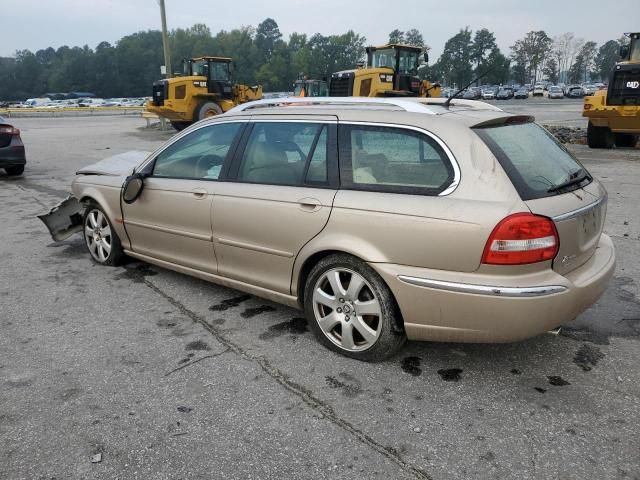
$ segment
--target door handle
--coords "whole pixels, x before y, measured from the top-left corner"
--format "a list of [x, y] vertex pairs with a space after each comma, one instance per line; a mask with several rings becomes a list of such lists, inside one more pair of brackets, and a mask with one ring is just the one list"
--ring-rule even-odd
[[199, 188], [191, 191], [192, 196], [199, 200], [201, 200], [207, 198], [208, 194], [207, 190], [205, 189]]
[[320, 200], [310, 197], [309, 197], [298, 200], [298, 202], [300, 209], [306, 212], [314, 212], [318, 210], [322, 207]]

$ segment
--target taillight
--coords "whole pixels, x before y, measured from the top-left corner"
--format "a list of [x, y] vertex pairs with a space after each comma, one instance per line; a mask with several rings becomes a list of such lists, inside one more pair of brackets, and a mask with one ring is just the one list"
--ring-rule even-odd
[[557, 254], [559, 246], [559, 237], [553, 221], [549, 218], [526, 213], [518, 213], [508, 216], [498, 223], [487, 240], [483, 255], [482, 264], [512, 265], [529, 264], [553, 259]]
[[18, 135], [20, 134], [20, 130], [12, 126], [8, 125], [0, 125], [0, 134]]

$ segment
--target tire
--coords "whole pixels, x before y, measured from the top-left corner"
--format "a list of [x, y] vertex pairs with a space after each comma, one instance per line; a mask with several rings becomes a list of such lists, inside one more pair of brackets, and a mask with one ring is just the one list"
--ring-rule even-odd
[[22, 175], [24, 171], [25, 167], [24, 165], [17, 165], [19, 166], [7, 167], [5, 169], [7, 175], [11, 176], [15, 176]]
[[115, 266], [120, 265], [125, 257], [120, 240], [117, 235], [108, 217], [102, 208], [97, 203], [90, 203], [85, 210], [83, 221], [83, 237], [88, 250], [93, 260], [97, 263], [102, 265]]
[[616, 133], [614, 134], [615, 144], [617, 147], [632, 148], [636, 145], [638, 139], [638, 135], [630, 134]]
[[177, 131], [181, 131], [191, 125], [191, 122], [176, 121], [172, 121], [170, 122], [173, 128]]
[[596, 127], [589, 121], [587, 131], [587, 143], [590, 148], [600, 148], [611, 149], [614, 145], [614, 135], [608, 127]]
[[[401, 314], [392, 293], [381, 277], [367, 264], [352, 256], [344, 254], [336, 254], [325, 257], [316, 264], [310, 272], [305, 284], [304, 299], [305, 314], [312, 330], [319, 341], [328, 348], [345, 356], [364, 361], [380, 361], [393, 355], [406, 341]], [[365, 308], [368, 313], [354, 313]], [[334, 288], [338, 290], [340, 294], [336, 296]]]
[[201, 120], [205, 118], [208, 118], [213, 116], [223, 114], [222, 110], [219, 105], [213, 102], [209, 101], [205, 101], [199, 105], [196, 109], [196, 113], [194, 116], [197, 120]]

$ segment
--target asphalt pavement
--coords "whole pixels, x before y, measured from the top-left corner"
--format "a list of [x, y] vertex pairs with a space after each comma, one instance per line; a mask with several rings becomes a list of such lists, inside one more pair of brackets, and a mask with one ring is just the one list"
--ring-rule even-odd
[[[524, 342], [503, 345], [410, 343], [394, 358], [374, 365], [350, 360], [324, 349], [314, 339], [299, 311], [133, 260], [123, 267], [101, 267], [92, 262], [79, 235], [54, 244], [36, 216], [65, 197], [76, 169], [110, 155], [132, 150], [153, 150], [172, 134], [145, 128], [143, 118], [97, 117], [89, 118], [15, 118], [27, 148], [28, 164], [23, 178], [0, 178], [0, 479], [308, 479], [640, 479], [640, 257], [640, 149], [592, 150], [580, 145], [571, 147], [592, 173], [604, 183], [610, 193], [606, 230], [617, 247], [618, 266], [610, 287], [598, 303], [557, 335], [544, 335]], [[497, 105], [557, 121], [582, 121], [574, 105], [510, 100]]]

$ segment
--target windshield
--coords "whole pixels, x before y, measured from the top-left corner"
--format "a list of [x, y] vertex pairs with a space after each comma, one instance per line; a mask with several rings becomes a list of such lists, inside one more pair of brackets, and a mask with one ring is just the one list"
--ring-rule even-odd
[[371, 62], [371, 67], [376, 68], [391, 68], [395, 70], [396, 66], [396, 52], [399, 57], [398, 73], [417, 75], [418, 57], [420, 53], [411, 51], [388, 48], [390, 49], [381, 49], [373, 52]]
[[[229, 81], [229, 64], [226, 62], [210, 62], [206, 60], [191, 61], [191, 72], [185, 71], [185, 75], [204, 76], [211, 80], [224, 81]], [[185, 66], [185, 70], [188, 70], [188, 62]]]
[[523, 200], [530, 200], [555, 195], [579, 188], [585, 182], [577, 182], [567, 189], [553, 190], [553, 188], [566, 182], [586, 176], [590, 179], [588, 172], [552, 135], [535, 123], [530, 123], [502, 125], [495, 127], [478, 128], [474, 129], [495, 155]]

